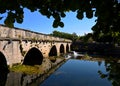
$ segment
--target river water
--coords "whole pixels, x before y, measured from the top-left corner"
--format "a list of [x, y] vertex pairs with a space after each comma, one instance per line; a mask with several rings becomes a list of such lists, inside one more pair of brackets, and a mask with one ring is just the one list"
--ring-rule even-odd
[[38, 86], [120, 86], [120, 64], [118, 58], [117, 60], [112, 58], [106, 59], [106, 60], [102, 58], [103, 59], [97, 58], [97, 60], [95, 59], [88, 60], [84, 59], [70, 59], [56, 71], [48, 78], [42, 83]]
[[105, 69], [105, 65], [104, 67], [105, 63], [103, 62], [102, 61], [101, 65], [97, 65], [100, 63], [96, 62], [87, 61], [81, 60], [71, 59], [69, 60], [62, 66], [56, 71], [47, 79], [39, 86], [111, 86], [111, 83], [106, 79], [101, 79], [99, 74], [98, 71], [100, 70], [104, 73], [106, 73]]
[[[43, 77], [36, 80], [32, 80], [34, 82], [30, 83], [32, 84], [30, 85], [26, 83], [31, 82], [31, 80], [31, 79], [28, 78], [33, 78], [37, 76], [31, 75], [26, 75], [21, 73], [17, 73], [11, 72], [8, 74], [4, 74], [6, 73], [0, 74], [1, 75], [0, 78], [0, 86], [120, 86], [120, 59], [118, 58], [107, 57], [103, 58], [102, 56], [91, 56], [86, 58], [82, 58], [82, 57], [81, 53], [80, 56], [73, 56], [68, 60], [54, 72], [46, 79]], [[44, 80], [42, 83], [39, 81]], [[9, 76], [9, 78], [6, 77]]]

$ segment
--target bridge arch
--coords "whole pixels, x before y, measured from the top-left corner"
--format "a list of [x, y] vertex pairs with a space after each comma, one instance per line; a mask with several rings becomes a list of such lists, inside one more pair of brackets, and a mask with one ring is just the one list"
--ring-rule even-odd
[[68, 54], [69, 50], [69, 45], [67, 43], [66, 47], [66, 51]]
[[60, 46], [60, 55], [65, 53], [64, 45], [62, 43]]
[[24, 58], [23, 64], [28, 65], [41, 65], [43, 60], [43, 56], [40, 50], [35, 47], [34, 47], [29, 50]]
[[52, 46], [51, 50], [50, 48], [49, 56], [57, 56], [57, 50], [55, 44], [54, 46]]
[[0, 71], [8, 72], [7, 62], [5, 57], [3, 53], [0, 51], [0, 69], [1, 67]]

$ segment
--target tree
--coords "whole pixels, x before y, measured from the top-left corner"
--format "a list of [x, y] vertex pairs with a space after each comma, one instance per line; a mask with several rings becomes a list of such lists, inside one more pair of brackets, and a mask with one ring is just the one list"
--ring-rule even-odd
[[[95, 26], [94, 25], [92, 29], [93, 31], [94, 38], [100, 41], [113, 42], [119, 42], [119, 39], [118, 41], [120, 34], [120, 24], [119, 26], [120, 20], [120, 3], [119, 3], [115, 0], [111, 3], [107, 3], [110, 5], [108, 7], [106, 6], [105, 5], [103, 10], [100, 9], [101, 14], [99, 14], [96, 25]], [[111, 40], [106, 40], [108, 38]]]
[[[63, 27], [64, 27], [64, 23], [61, 20], [62, 17], [63, 19], [66, 15], [65, 13], [70, 11], [77, 12], [77, 13], [76, 17], [81, 20], [84, 16], [84, 12], [85, 13], [87, 18], [91, 18], [94, 16], [96, 16], [98, 19], [95, 21], [97, 22], [95, 26], [92, 28], [95, 34], [99, 35], [101, 32], [105, 34], [107, 33], [111, 33], [115, 34], [115, 33], [120, 31], [120, 3], [118, 3], [118, 0], [81, 0], [83, 1], [79, 0], [13, 0], [15, 1], [9, 0], [0, 0], [0, 14], [5, 14], [6, 13], [7, 15], [4, 21], [5, 25], [10, 26], [8, 27], [13, 27], [15, 22], [19, 23], [23, 23], [24, 13], [23, 9], [26, 8], [30, 10], [32, 12], [36, 11], [40, 12], [40, 13], [48, 18], [53, 17], [54, 19], [53, 23], [53, 27], [57, 28], [58, 26]], [[1, 15], [0, 15], [0, 19], [4, 19], [4, 17]]]
[[[55, 27], [59, 26], [63, 27], [64, 25], [61, 21], [61, 17], [65, 17], [66, 16], [65, 13], [67, 11], [72, 11], [77, 12], [77, 17], [78, 19], [82, 19], [84, 17], [83, 15], [84, 11], [86, 13], [86, 17], [88, 18], [92, 18], [93, 16], [94, 9], [92, 8], [95, 8], [96, 9], [95, 14], [96, 16], [101, 18], [102, 16], [103, 18], [111, 14], [108, 12], [110, 12], [109, 8], [113, 8], [112, 7], [116, 1], [117, 0], [82, 0], [84, 1], [78, 0], [56, 0], [58, 1], [54, 0], [13, 0], [15, 1], [7, 0], [0, 0], [0, 13], [2, 14], [7, 13], [7, 16], [4, 23], [7, 25], [12, 26], [15, 21], [19, 23], [21, 23], [23, 22], [24, 14], [23, 9], [26, 8], [30, 10], [31, 12], [38, 11], [45, 16], [49, 18], [52, 16], [55, 19], [53, 23], [53, 27]], [[0, 19], [4, 18], [1, 15]]]
[[72, 40], [75, 41], [79, 38], [78, 37], [76, 33], [74, 32], [70, 35], [72, 35]]
[[78, 38], [77, 34], [75, 33], [72, 34], [63, 32], [56, 31], [52, 31], [54, 32], [49, 35], [51, 35], [57, 37], [69, 39], [73, 41], [76, 41]]
[[94, 41], [93, 38], [93, 34], [91, 33], [87, 33], [89, 34], [84, 34], [84, 36], [81, 36], [79, 39], [79, 41], [86, 43], [89, 43]]

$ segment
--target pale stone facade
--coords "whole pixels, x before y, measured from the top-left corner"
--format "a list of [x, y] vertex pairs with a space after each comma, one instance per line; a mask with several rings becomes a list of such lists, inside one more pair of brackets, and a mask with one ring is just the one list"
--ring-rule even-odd
[[[42, 54], [44, 58], [49, 56], [50, 51], [51, 53], [51, 49], [54, 45], [56, 48], [57, 52], [57, 56], [61, 55], [60, 54], [60, 48], [61, 50], [60, 46], [63, 45], [64, 47], [63, 52], [66, 53], [66, 51], [70, 51], [70, 46], [72, 41], [71, 40], [55, 37], [54, 37], [44, 34], [39, 33], [26, 30], [16, 28], [12, 28], [6, 27], [2, 25], [0, 25], [0, 51], [4, 56], [6, 60], [8, 65], [12, 65], [17, 63], [21, 63], [24, 59], [25, 56], [30, 49], [35, 48], [39, 50]], [[34, 58], [33, 59], [34, 61]]]

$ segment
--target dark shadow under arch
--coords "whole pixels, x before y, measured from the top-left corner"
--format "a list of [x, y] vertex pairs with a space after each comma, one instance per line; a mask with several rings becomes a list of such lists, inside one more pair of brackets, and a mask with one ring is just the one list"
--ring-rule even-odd
[[4, 71], [8, 71], [7, 62], [5, 57], [1, 51], [0, 53], [0, 69], [1, 67], [0, 72], [1, 70]]
[[1, 51], [0, 54], [0, 86], [5, 86], [6, 81], [7, 79], [7, 75], [9, 71], [7, 66], [7, 62], [5, 57]]
[[35, 48], [31, 48], [26, 55], [23, 62], [24, 65], [41, 65], [43, 60], [43, 56], [41, 52], [36, 48], [34, 47]]
[[67, 43], [66, 47], [66, 51], [68, 54], [69, 50], [69, 45]]
[[60, 54], [64, 54], [65, 53], [64, 50], [64, 45], [62, 43], [60, 46]]
[[57, 50], [55, 44], [51, 49], [49, 53], [49, 56], [57, 56]]

